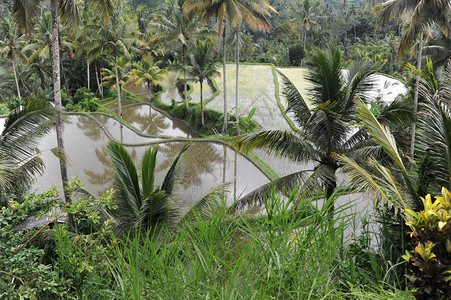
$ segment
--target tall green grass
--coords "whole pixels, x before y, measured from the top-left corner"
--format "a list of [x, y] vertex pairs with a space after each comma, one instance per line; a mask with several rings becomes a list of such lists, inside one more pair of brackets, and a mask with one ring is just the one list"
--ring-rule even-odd
[[[358, 280], [365, 277], [361, 275], [362, 270], [349, 255], [348, 246], [351, 240], [346, 240], [355, 216], [346, 214], [351, 204], [336, 208], [334, 221], [329, 220], [328, 208], [333, 202], [333, 198], [320, 210], [312, 210], [311, 206], [300, 205], [294, 213], [292, 206], [286, 204], [274, 194], [265, 201], [266, 213], [258, 218], [250, 218], [245, 215], [231, 216], [224, 204], [217, 205], [215, 209], [207, 213], [194, 212], [189, 220], [185, 220], [176, 232], [165, 230], [159, 232], [135, 233], [121, 243], [112, 244], [112, 254], [108, 264], [114, 278], [117, 297], [123, 299], [341, 299], [345, 297], [351, 299], [405, 299], [409, 296], [405, 292], [391, 288], [383, 281], [391, 269], [380, 269], [382, 281], [368, 279], [373, 284], [360, 285]], [[292, 217], [304, 215], [309, 217]], [[371, 273], [371, 268], [365, 271]], [[300, 210], [307, 210], [305, 214]]]

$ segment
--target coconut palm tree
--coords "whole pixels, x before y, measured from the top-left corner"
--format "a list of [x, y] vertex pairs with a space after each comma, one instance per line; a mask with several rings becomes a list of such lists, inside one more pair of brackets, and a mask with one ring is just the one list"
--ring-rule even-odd
[[42, 160], [39, 156], [40, 153], [37, 147], [40, 138], [49, 132], [54, 125], [55, 119], [55, 110], [47, 101], [37, 100], [27, 102], [26, 105], [10, 114], [5, 122], [5, 126], [0, 136], [0, 192], [14, 192], [29, 185], [36, 174], [41, 174], [45, 168]]
[[312, 29], [317, 30], [321, 30], [321, 25], [315, 20], [316, 16], [311, 10], [311, 5], [309, 0], [304, 0], [303, 3], [299, 2], [295, 2], [295, 6], [291, 7], [291, 9], [295, 16], [292, 20], [296, 26], [300, 26], [302, 29], [301, 35], [304, 45], [303, 44], [304, 50], [306, 46], [307, 32]]
[[420, 197], [429, 193], [439, 194], [442, 186], [451, 189], [451, 113], [450, 109], [451, 101], [450, 95], [451, 69], [451, 61], [447, 62], [444, 80], [437, 80], [433, 71], [432, 62], [427, 59], [427, 71], [421, 71], [409, 64], [410, 69], [415, 71], [420, 77], [419, 93], [424, 98], [424, 102], [419, 106], [418, 139], [416, 146], [416, 152], [423, 157], [428, 157], [426, 167], [421, 166], [417, 167], [423, 174], [409, 172], [404, 162], [404, 158], [398, 148], [395, 140], [388, 127], [380, 123], [363, 103], [358, 103], [357, 116], [376, 142], [380, 145], [383, 151], [390, 159], [390, 164], [385, 164], [378, 161], [372, 156], [366, 157], [363, 165], [348, 157], [340, 157], [341, 162], [345, 163], [344, 171], [349, 174], [353, 182], [357, 187], [373, 194], [376, 200], [389, 205], [404, 214], [406, 209], [419, 210], [423, 209]]
[[[60, 152], [64, 154], [62, 119], [61, 80], [59, 41], [60, 31], [60, 17], [63, 24], [67, 25], [68, 28], [76, 29], [79, 23], [77, 6], [75, 0], [69, 0], [63, 1], [59, 0], [50, 0], [50, 4], [52, 15], [52, 71], [54, 98], [56, 109], [56, 123], [57, 143]], [[40, 5], [41, 1], [30, 1], [14, 0], [12, 17], [18, 26], [19, 30], [24, 30], [27, 34], [31, 34], [33, 27], [33, 22], [40, 12]], [[96, 0], [91, 3], [97, 7], [97, 11], [103, 15], [105, 20], [109, 20], [109, 13], [113, 9], [110, 0]], [[67, 166], [65, 160], [60, 157], [60, 167], [63, 187], [67, 186], [68, 179], [67, 172]], [[72, 229], [77, 229], [73, 215], [69, 214], [68, 219]], [[70, 202], [70, 196], [64, 188], [65, 201]]]
[[435, 68], [435, 72], [439, 75], [440, 79], [443, 79], [445, 73], [445, 69], [447, 61], [451, 58], [451, 37], [446, 35], [439, 26], [432, 26], [430, 37], [427, 45], [423, 47], [423, 54], [428, 57], [432, 59]]
[[121, 85], [119, 82], [120, 79], [118, 67], [118, 57], [121, 55], [130, 56], [130, 50], [137, 52], [141, 51], [139, 47], [144, 47], [147, 45], [139, 38], [140, 32], [136, 17], [129, 13], [121, 0], [117, 0], [115, 3], [116, 5], [114, 11], [111, 15], [111, 22], [107, 23], [106, 26], [100, 25], [97, 26], [98, 30], [97, 34], [100, 38], [100, 52], [103, 53], [107, 52], [113, 55], [116, 78], [116, 85], [118, 97], [118, 115], [122, 118], [121, 92], [120, 89]]
[[420, 88], [419, 92], [422, 97], [424, 102], [419, 105], [419, 127], [421, 131], [418, 136], [417, 151], [421, 156], [426, 156], [430, 158], [429, 172], [428, 176], [431, 192], [439, 193], [441, 186], [451, 190], [451, 92], [451, 60], [447, 61], [445, 68], [443, 79], [439, 80], [434, 73], [431, 60], [427, 60], [427, 70], [422, 72], [418, 70], [414, 70], [421, 76], [420, 83]]
[[136, 86], [146, 83], [148, 96], [150, 96], [151, 88], [153, 86], [157, 86], [161, 83], [159, 82], [164, 79], [167, 72], [167, 70], [159, 68], [158, 63], [154, 63], [152, 57], [149, 55], [145, 55], [140, 61], [134, 62], [133, 61], [132, 68], [129, 73], [127, 83], [132, 83]]
[[11, 73], [8, 69], [1, 65], [0, 66], [0, 99], [2, 102], [6, 102], [9, 97], [13, 92], [14, 88], [14, 82], [13, 84], [14, 79], [11, 75]]
[[[246, 13], [246, 17], [245, 20], [252, 30], [257, 31], [265, 32], [269, 32], [271, 28], [268, 18], [272, 13], [277, 14], [276, 10], [271, 6], [270, 6], [268, 1], [250, 1], [246, 6], [248, 10]], [[236, 124], [236, 128], [238, 136], [240, 134], [239, 123], [239, 118], [238, 114], [239, 110], [239, 69], [240, 37], [240, 23], [234, 29], [236, 36], [236, 42], [235, 61], [236, 65], [235, 100]]]
[[205, 127], [204, 115], [203, 100], [203, 82], [209, 78], [220, 74], [217, 70], [217, 62], [216, 55], [214, 51], [214, 44], [208, 40], [204, 42], [197, 39], [193, 52], [190, 56], [190, 64], [188, 70], [190, 76], [196, 77], [196, 81], [200, 83], [200, 93], [201, 115], [201, 122], [203, 127]]
[[[123, 145], [112, 141], [107, 144], [107, 151], [113, 164], [115, 177], [114, 182], [116, 192], [115, 197], [116, 209], [110, 212], [116, 221], [120, 232], [127, 233], [132, 229], [136, 228], [144, 230], [152, 229], [156, 229], [165, 225], [170, 228], [180, 219], [178, 212], [171, 202], [171, 197], [173, 193], [176, 180], [179, 175], [178, 169], [181, 158], [190, 145], [186, 144], [180, 151], [170, 166], [160, 187], [155, 186], [156, 159], [159, 147], [149, 148], [143, 155], [141, 166], [141, 180], [139, 180], [138, 170], [134, 163], [132, 158]], [[194, 205], [193, 209], [198, 209], [205, 206], [218, 189], [213, 189], [208, 193]]]
[[[407, 30], [402, 37], [398, 51], [398, 59], [401, 59], [404, 55], [413, 45], [418, 37], [417, 63], [416, 68], [421, 70], [421, 63], [423, 46], [424, 34], [426, 30], [436, 23], [445, 28], [447, 33], [451, 30], [448, 24], [448, 13], [451, 8], [451, 2], [446, 0], [434, 0], [430, 1], [426, 0], [388, 0], [374, 8], [373, 12], [377, 13], [377, 18], [376, 29], [379, 29], [391, 19], [399, 17], [404, 24], [408, 24]], [[421, 77], [417, 75], [416, 79], [414, 95], [414, 115], [417, 115], [419, 83]], [[416, 123], [413, 123], [411, 141], [411, 157], [414, 156], [416, 128]]]
[[[118, 93], [118, 98], [122, 98], [122, 87], [126, 84], [131, 65], [129, 58], [124, 56], [119, 57], [114, 59], [114, 64], [113, 69], [103, 68], [101, 70], [102, 82], [101, 87], [110, 86], [116, 89]], [[118, 108], [120, 117], [121, 115], [121, 104], [119, 104]]]
[[[355, 98], [368, 99], [365, 93], [371, 88], [372, 82], [370, 76], [380, 67], [367, 61], [351, 63], [347, 72], [342, 71], [343, 65], [341, 51], [336, 48], [325, 52], [317, 49], [309, 59], [307, 65], [310, 71], [307, 79], [312, 85], [310, 91], [311, 103], [310, 107], [291, 81], [280, 73], [284, 81], [284, 94], [287, 98], [288, 106], [287, 110], [293, 112], [299, 128], [294, 132], [275, 130], [246, 134], [236, 138], [233, 142], [239, 150], [264, 149], [275, 155], [286, 157], [294, 161], [317, 163], [310, 177], [305, 179], [305, 171], [301, 171], [281, 178], [270, 184], [280, 187], [285, 183], [291, 183], [298, 184], [303, 176], [305, 180], [305, 188], [311, 188], [317, 181], [321, 182], [327, 200], [331, 197], [337, 186], [336, 172], [341, 167], [335, 155], [341, 154], [352, 155], [358, 153], [363, 147], [369, 143], [368, 136], [364, 129], [358, 129], [351, 125], [354, 120]], [[267, 191], [267, 186], [239, 200], [238, 204], [249, 204], [262, 199]]]
[[173, 45], [181, 45], [182, 49], [182, 65], [184, 85], [184, 100], [186, 108], [189, 114], [190, 110], [188, 103], [187, 83], [186, 72], [186, 58], [188, 49], [192, 40], [203, 38], [213, 38], [217, 35], [215, 32], [204, 27], [199, 26], [198, 18], [194, 17], [188, 18], [186, 13], [183, 9], [186, 0], [174, 0], [169, 2], [164, 14], [157, 14], [153, 15], [153, 21], [148, 25], [158, 30], [159, 34], [152, 41], [152, 43], [161, 44], [167, 47]]
[[223, 76], [224, 114], [223, 133], [227, 133], [227, 124], [228, 120], [227, 103], [226, 74], [226, 67], [227, 47], [226, 43], [227, 39], [226, 32], [226, 24], [228, 20], [231, 23], [232, 27], [237, 28], [241, 24], [243, 20], [253, 29], [259, 28], [264, 29], [270, 28], [269, 24], [266, 18], [274, 10], [269, 4], [267, 0], [207, 0], [203, 1], [191, 0], [185, 0], [184, 9], [189, 15], [200, 13], [202, 16], [202, 20], [204, 23], [213, 18], [218, 19], [218, 32], [222, 38], [223, 58]]
[[22, 35], [19, 36], [14, 23], [12, 23], [10, 19], [5, 18], [0, 21], [1, 36], [0, 43], [0, 60], [4, 57], [8, 58], [11, 62], [18, 96], [20, 101], [21, 97], [16, 65], [18, 59], [23, 58], [23, 55], [21, 51], [25, 44], [26, 43]]

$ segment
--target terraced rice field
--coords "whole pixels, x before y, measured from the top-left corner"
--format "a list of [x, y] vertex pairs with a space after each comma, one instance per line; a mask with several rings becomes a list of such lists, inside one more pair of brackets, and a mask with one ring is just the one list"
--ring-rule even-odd
[[[275, 95], [276, 89], [272, 67], [268, 65], [240, 65], [239, 74], [239, 114], [246, 116], [254, 106], [256, 110], [253, 120], [257, 122], [264, 130], [277, 129], [289, 130], [289, 125], [283, 117], [277, 104], [277, 100]], [[226, 71], [227, 87], [227, 103], [228, 111], [235, 115], [236, 75], [235, 65], [227, 65]], [[206, 107], [223, 112], [223, 92], [222, 67], [220, 70], [221, 75], [221, 79], [216, 79], [220, 92]]]

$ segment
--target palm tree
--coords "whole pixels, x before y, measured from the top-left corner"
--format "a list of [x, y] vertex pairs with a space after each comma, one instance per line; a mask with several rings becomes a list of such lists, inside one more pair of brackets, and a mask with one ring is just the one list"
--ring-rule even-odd
[[227, 113], [226, 65], [227, 49], [226, 24], [228, 20], [234, 28], [238, 28], [243, 20], [253, 29], [265, 29], [269, 28], [269, 24], [266, 18], [274, 9], [269, 5], [267, 0], [206, 0], [202, 1], [194, 0], [185, 0], [184, 9], [189, 15], [197, 13], [202, 14], [202, 21], [205, 23], [213, 17], [219, 21], [218, 32], [222, 37], [223, 59], [224, 113], [223, 133], [227, 133], [227, 126], [228, 118]]
[[309, 0], [304, 0], [303, 6], [300, 2], [296, 2], [297, 6], [291, 8], [295, 14], [295, 18], [291, 20], [298, 26], [301, 26], [302, 30], [301, 36], [304, 43], [304, 50], [306, 46], [307, 32], [312, 29], [317, 30], [321, 30], [321, 26], [318, 22], [314, 20], [315, 14], [310, 11], [311, 5]]
[[[126, 84], [131, 65], [129, 60], [126, 56], [121, 56], [117, 58], [115, 57], [113, 69], [103, 68], [101, 70], [102, 82], [101, 86], [103, 87], [108, 86], [116, 89], [118, 93], [118, 98], [122, 98], [122, 87]], [[119, 104], [118, 108], [120, 117], [121, 115], [121, 104]]]
[[218, 75], [217, 66], [218, 61], [215, 57], [216, 55], [214, 51], [214, 44], [208, 40], [204, 42], [197, 40], [194, 51], [190, 56], [190, 65], [188, 69], [190, 75], [196, 78], [196, 79], [200, 84], [200, 93], [201, 115], [201, 122], [203, 127], [205, 127], [204, 115], [203, 102], [203, 82], [210, 77]]
[[[61, 153], [65, 154], [63, 139], [62, 117], [61, 84], [60, 79], [61, 75], [60, 62], [59, 40], [60, 32], [60, 20], [70, 28], [76, 29], [78, 26], [78, 12], [75, 0], [57, 1], [59, 0], [50, 0], [52, 16], [52, 67], [54, 99], [56, 107], [56, 128], [58, 149]], [[32, 31], [32, 25], [34, 20], [40, 12], [39, 6], [41, 1], [30, 1], [14, 0], [13, 5], [13, 19], [18, 25], [19, 30], [23, 30], [29, 35]], [[65, 188], [68, 184], [67, 167], [65, 160], [60, 157], [60, 167], [62, 180], [64, 189], [65, 201], [70, 202], [70, 196]], [[109, 15], [105, 12], [110, 12], [112, 8], [110, 0], [96, 0], [91, 2], [98, 7], [98, 11], [103, 13], [104, 17]], [[69, 214], [68, 218], [71, 228], [76, 229], [76, 224], [73, 215]], [[108, 17], [103, 19], [108, 21]]]
[[[111, 214], [117, 222], [119, 231], [127, 234], [131, 229], [138, 228], [144, 230], [161, 228], [164, 224], [169, 228], [175, 225], [179, 217], [176, 208], [172, 207], [171, 198], [178, 175], [179, 164], [182, 156], [190, 145], [186, 144], [180, 151], [170, 166], [160, 187], [155, 187], [156, 160], [159, 147], [149, 148], [143, 155], [141, 166], [141, 180], [139, 180], [138, 171], [131, 156], [121, 144], [112, 141], [107, 144], [107, 151], [111, 159], [114, 168], [115, 180], [115, 203], [118, 207]], [[204, 207], [218, 189], [213, 189], [195, 204], [193, 208], [198, 209]]]
[[194, 17], [188, 18], [185, 11], [183, 9], [186, 0], [174, 0], [169, 2], [164, 14], [155, 14], [153, 17], [154, 21], [148, 24], [152, 27], [157, 29], [160, 34], [152, 40], [152, 43], [162, 44], [165, 46], [169, 46], [172, 44], [181, 44], [182, 48], [182, 56], [184, 88], [184, 100], [187, 112], [189, 113], [190, 109], [188, 103], [187, 83], [186, 72], [186, 57], [188, 48], [191, 40], [202, 38], [214, 38], [216, 33], [206, 28], [199, 27], [198, 19]]
[[20, 109], [16, 110], [8, 116], [5, 122], [5, 126], [0, 136], [0, 192], [5, 193], [19, 191], [31, 183], [35, 175], [43, 173], [44, 165], [42, 160], [39, 156], [40, 152], [37, 148], [38, 144], [40, 138], [49, 132], [54, 125], [55, 110], [47, 101], [35, 100], [28, 103]]
[[440, 76], [438, 77], [443, 78], [445, 71], [445, 67], [447, 62], [451, 57], [451, 37], [447, 36], [440, 27], [435, 25], [432, 28], [428, 43], [429, 44], [423, 47], [423, 54], [428, 57], [432, 59], [436, 71]]
[[100, 53], [108, 52], [112, 54], [114, 58], [114, 65], [116, 77], [116, 85], [118, 97], [118, 113], [121, 118], [122, 116], [121, 93], [120, 89], [121, 85], [119, 82], [120, 78], [118, 67], [118, 56], [121, 54], [128, 56], [131, 50], [138, 52], [141, 50], [137, 47], [144, 47], [145, 43], [141, 40], [138, 37], [140, 33], [136, 17], [133, 16], [125, 9], [123, 1], [117, 0], [114, 12], [111, 15], [111, 22], [107, 23], [106, 26], [98, 26], [98, 35], [101, 39], [100, 44]]
[[8, 98], [7, 94], [8, 96], [12, 93], [14, 82], [13, 84], [13, 79], [9, 70], [0, 65], [0, 99], [2, 102], [6, 102]]
[[139, 62], [133, 62], [133, 67], [129, 73], [127, 83], [132, 83], [136, 86], [146, 82], [147, 87], [147, 92], [150, 97], [151, 86], [159, 86], [160, 81], [164, 79], [167, 72], [165, 69], [160, 69], [158, 66], [158, 62], [154, 64], [152, 57], [149, 55], [143, 57]]
[[390, 159], [390, 164], [385, 164], [378, 161], [372, 156], [366, 157], [364, 165], [346, 157], [339, 157], [345, 165], [344, 171], [349, 174], [353, 182], [357, 187], [373, 194], [376, 200], [393, 207], [405, 215], [405, 209], [423, 210], [420, 197], [429, 193], [439, 194], [442, 186], [451, 189], [451, 117], [450, 104], [451, 60], [447, 63], [444, 80], [439, 81], [433, 71], [432, 62], [427, 59], [427, 71], [421, 71], [409, 64], [409, 68], [415, 71], [420, 77], [419, 91], [425, 102], [419, 106], [419, 135], [415, 150], [421, 155], [428, 158], [425, 168], [420, 165], [418, 169], [424, 174], [409, 172], [404, 163], [404, 158], [399, 151], [395, 140], [388, 127], [380, 123], [363, 103], [358, 103], [357, 116], [376, 142], [380, 145], [383, 151]]
[[10, 19], [5, 18], [0, 21], [1, 34], [2, 38], [0, 41], [0, 60], [4, 57], [8, 58], [11, 61], [18, 97], [20, 101], [21, 97], [16, 65], [16, 60], [23, 57], [21, 50], [25, 44], [25, 41], [22, 36], [18, 36], [18, 33], [14, 24]]
[[431, 189], [436, 193], [440, 192], [441, 186], [451, 190], [451, 93], [451, 60], [447, 60], [443, 80], [438, 80], [434, 74], [431, 61], [427, 59], [427, 70], [422, 72], [418, 70], [414, 70], [420, 75], [420, 88], [419, 92], [425, 101], [419, 107], [419, 126], [421, 130], [418, 139], [418, 143], [417, 151], [420, 155], [429, 157], [430, 161], [428, 178]]
[[[446, 27], [449, 32], [447, 12], [451, 9], [451, 2], [446, 0], [413, 0], [389, 0], [374, 8], [373, 12], [377, 13], [377, 19], [376, 30], [380, 29], [387, 22], [396, 17], [400, 17], [404, 24], [409, 24], [407, 30], [401, 40], [398, 52], [398, 59], [401, 59], [404, 55], [413, 45], [418, 37], [417, 65], [416, 68], [421, 70], [421, 63], [423, 46], [424, 32], [435, 23]], [[417, 115], [419, 85], [420, 78], [418, 75], [416, 79], [414, 95], [414, 115]], [[416, 128], [416, 123], [414, 122], [412, 127], [411, 146], [411, 158], [414, 156]]]
[[[369, 141], [365, 129], [357, 129], [351, 125], [354, 120], [355, 98], [367, 99], [365, 93], [371, 88], [372, 82], [369, 76], [376, 72], [379, 66], [366, 61], [352, 63], [347, 72], [343, 73], [342, 57], [340, 49], [330, 49], [327, 53], [317, 49], [309, 59], [307, 65], [310, 71], [307, 80], [313, 85], [310, 90], [311, 106], [309, 107], [297, 89], [284, 75], [280, 73], [284, 81], [284, 94], [287, 98], [288, 106], [287, 110], [293, 112], [299, 128], [294, 132], [276, 130], [247, 134], [237, 137], [233, 142], [239, 150], [266, 149], [271, 153], [291, 159], [295, 161], [306, 162], [312, 161], [316, 163], [314, 171], [305, 182], [305, 188], [311, 188], [314, 183], [319, 180], [324, 187], [326, 200], [331, 197], [337, 186], [336, 171], [341, 167], [335, 156], [341, 154], [352, 155], [358, 153]], [[306, 171], [301, 171], [279, 179], [270, 185], [282, 186], [284, 182], [297, 184]], [[240, 200], [238, 204], [248, 204], [258, 200], [259, 202], [268, 188], [264, 187]]]
[[[248, 11], [246, 14], [246, 21], [249, 25], [252, 30], [256, 31], [269, 32], [271, 27], [269, 22], [267, 18], [273, 13], [277, 13], [275, 9], [269, 5], [269, 1], [252, 1], [247, 4]], [[236, 122], [236, 126], [237, 134], [240, 135], [238, 110], [239, 90], [239, 64], [240, 42], [240, 24], [235, 28], [236, 38], [236, 53], [235, 59], [236, 65], [236, 81], [235, 100]]]

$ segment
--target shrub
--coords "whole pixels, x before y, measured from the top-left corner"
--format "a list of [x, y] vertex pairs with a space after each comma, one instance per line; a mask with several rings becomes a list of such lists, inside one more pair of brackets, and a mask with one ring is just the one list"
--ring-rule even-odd
[[78, 89], [77, 90], [71, 100], [73, 104], [77, 104], [81, 102], [86, 99], [94, 98], [95, 96], [88, 88], [84, 87]]
[[6, 104], [10, 111], [11, 110], [12, 110], [19, 107], [19, 106], [23, 104], [23, 103], [20, 99], [15, 96], [11, 96], [13, 97], [8, 98]]
[[296, 45], [289, 48], [289, 58], [290, 64], [296, 66], [300, 66], [303, 58], [305, 57], [305, 52], [303, 47], [300, 43]]
[[[213, 110], [204, 108], [205, 128], [201, 125], [201, 112], [200, 103], [195, 104], [189, 103], [191, 112], [189, 114], [186, 110], [185, 103], [176, 107], [174, 102], [172, 106], [163, 106], [159, 105], [159, 107], [166, 110], [173, 117], [184, 120], [195, 130], [199, 133], [209, 135], [216, 134], [222, 130], [223, 124], [223, 113]], [[251, 120], [248, 115], [246, 118], [240, 117], [240, 130], [243, 132], [251, 132], [260, 128], [258, 124]], [[228, 130], [228, 134], [232, 135], [236, 134], [235, 116], [229, 114]]]
[[451, 293], [451, 194], [446, 188], [442, 188], [442, 197], [436, 197], [433, 203], [430, 193], [422, 199], [424, 206], [424, 210], [417, 212], [407, 209], [406, 212], [412, 219], [405, 223], [413, 229], [410, 235], [415, 247], [412, 251], [407, 251], [403, 257], [407, 262], [408, 275], [406, 275], [410, 281], [409, 287], [413, 288], [412, 293], [419, 299], [451, 299]]
[[8, 115], [10, 111], [10, 110], [7, 104], [3, 103], [0, 103], [0, 115]]

